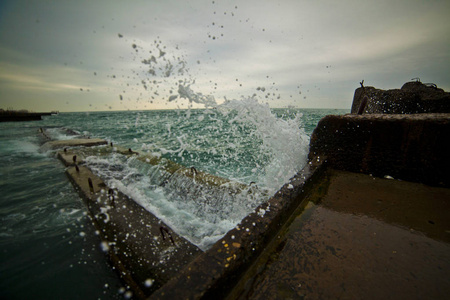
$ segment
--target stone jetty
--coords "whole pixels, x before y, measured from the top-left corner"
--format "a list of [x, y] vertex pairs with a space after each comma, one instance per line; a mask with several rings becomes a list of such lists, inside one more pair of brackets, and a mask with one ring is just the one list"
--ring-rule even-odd
[[[84, 201], [89, 213], [90, 218], [102, 241], [102, 246], [120, 277], [136, 298], [144, 299], [161, 287], [182, 270], [185, 265], [190, 262], [202, 252], [199, 248], [180, 236], [164, 222], [119, 191], [108, 187], [104, 181], [85, 166], [85, 159], [90, 156], [103, 156], [113, 154], [136, 157], [140, 162], [161, 167], [167, 178], [183, 177], [206, 189], [221, 190], [225, 193], [237, 193], [246, 188], [251, 192], [253, 187], [238, 183], [197, 170], [193, 167], [187, 168], [172, 161], [107, 143], [105, 140], [80, 136], [73, 132], [67, 132], [74, 139], [64, 140], [51, 140], [51, 136], [42, 128], [38, 131], [43, 138], [42, 151], [56, 151], [56, 155], [67, 168], [66, 174]], [[166, 179], [160, 184], [167, 184]]]
[[68, 147], [90, 147], [102, 145], [106, 145], [107, 143], [108, 142], [102, 139], [97, 139], [93, 138], [95, 139], [76, 139], [64, 140], [50, 141], [41, 146], [41, 150], [45, 151]]

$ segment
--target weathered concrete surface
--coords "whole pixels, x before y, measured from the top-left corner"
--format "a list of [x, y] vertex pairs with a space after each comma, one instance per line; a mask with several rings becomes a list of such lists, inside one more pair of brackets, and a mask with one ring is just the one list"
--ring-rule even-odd
[[242, 220], [234, 229], [230, 231], [207, 251], [198, 257], [183, 269], [180, 273], [152, 295], [151, 299], [190, 299], [211, 298], [224, 299], [240, 279], [243, 274], [255, 260], [269, 242], [277, 233], [280, 227], [290, 216], [295, 209], [301, 202], [306, 192], [325, 167], [319, 162], [312, 161], [275, 195], [268, 202], [261, 205], [252, 213]]
[[383, 90], [372, 87], [361, 87], [355, 90], [353, 101], [351, 109], [351, 113], [357, 113], [363, 100], [365, 95], [369, 98], [362, 113], [366, 113], [402, 114], [429, 113], [450, 113], [450, 93], [444, 91], [431, 84], [424, 84], [420, 82], [408, 82], [403, 85], [401, 89]]
[[84, 157], [77, 152], [75, 151], [70, 150], [66, 150], [64, 151], [59, 151], [57, 154], [57, 158], [63, 162], [65, 166], [69, 166], [78, 165], [84, 163]]
[[394, 180], [376, 178], [366, 175], [328, 169], [323, 177], [308, 194], [303, 203], [284, 226], [229, 295], [229, 299], [447, 299], [450, 292], [450, 220], [447, 215], [450, 210], [450, 190]]
[[[259, 207], [211, 248], [188, 265], [180, 273], [152, 295], [152, 299], [174, 299], [178, 298], [199, 299], [219, 298], [242, 299], [364, 298], [435, 298], [443, 298], [449, 293], [450, 246], [450, 224], [448, 220], [450, 190], [416, 183], [378, 178], [358, 173], [366, 173], [382, 177], [386, 175], [407, 180], [448, 187], [450, 183], [448, 172], [450, 147], [446, 140], [450, 134], [450, 114], [386, 115], [385, 114], [328, 116], [321, 120], [311, 138], [310, 164], [268, 202]], [[373, 232], [379, 232], [380, 240], [374, 240]], [[342, 172], [338, 170], [349, 170], [357, 173]], [[326, 169], [326, 176], [321, 176]]]
[[[96, 176], [87, 168], [83, 166], [78, 166], [78, 171], [73, 167], [69, 167], [66, 172], [84, 200], [89, 210], [93, 224], [95, 225], [103, 241], [102, 247], [109, 254], [113, 264], [118, 271], [121, 277], [133, 291], [134, 297], [141, 299], [146, 297], [180, 272], [183, 267], [201, 252], [197, 247], [178, 235], [159, 219], [122, 193], [110, 190], [102, 180]], [[91, 178], [92, 186], [88, 183]]]
[[388, 175], [399, 179], [441, 186], [450, 187], [450, 174], [449, 170], [450, 162], [450, 144], [448, 140], [450, 133], [450, 114], [385, 115], [381, 114], [349, 115], [340, 116], [326, 116], [318, 124], [311, 137], [309, 158], [319, 156], [327, 160], [331, 167], [338, 169], [375, 175], [381, 177]]
[[[141, 234], [145, 218], [134, 215], [138, 208], [128, 209], [137, 204], [119, 193], [117, 199], [127, 198], [122, 206], [112, 205], [107, 193], [95, 191], [91, 194], [85, 178], [76, 184], [81, 187], [95, 223], [109, 243], [111, 257], [139, 298], [150, 295], [152, 299], [193, 299], [226, 298], [231, 299], [344, 298], [441, 298], [449, 293], [450, 250], [449, 245], [449, 189], [432, 187], [416, 183], [387, 180], [357, 173], [366, 173], [381, 177], [388, 175], [397, 178], [446, 187], [450, 187], [450, 177], [448, 173], [450, 146], [446, 141], [450, 133], [450, 114], [385, 115], [384, 114], [328, 116], [321, 120], [311, 138], [310, 163], [266, 203], [261, 205], [205, 253], [193, 250], [193, 255], [182, 256], [182, 262], [174, 261], [170, 276], [161, 268], [145, 269], [164, 249], [157, 248], [152, 257], [146, 258], [153, 246], [147, 236], [158, 236], [158, 231]], [[197, 170], [182, 167], [172, 162], [115, 147], [99, 147], [82, 150], [98, 153], [117, 151], [152, 164], [165, 165], [170, 176], [183, 171], [194, 180], [199, 179]], [[96, 180], [92, 183], [100, 189], [109, 190], [103, 183]], [[130, 244], [127, 240], [126, 233], [136, 235]], [[83, 172], [69, 167], [74, 177]], [[137, 221], [130, 227], [140, 229], [128, 229], [130, 219]], [[144, 284], [155, 279], [150, 289]], [[64, 159], [70, 163], [71, 155], [66, 154]], [[348, 170], [356, 173], [343, 172], [338, 170]]]
[[[123, 278], [132, 288], [134, 293], [140, 298], [149, 295], [166, 283], [169, 279], [178, 274], [186, 263], [194, 259], [201, 251], [169, 229], [176, 243], [180, 249], [166, 249], [168, 242], [161, 247], [159, 240], [155, 245], [148, 237], [152, 237], [156, 240], [162, 233], [161, 228], [169, 228], [152, 215], [145, 217], [146, 223], [142, 221], [143, 217], [136, 217], [136, 211], [142, 211], [138, 214], [149, 214], [133, 201], [115, 190], [115, 206], [112, 205], [107, 192], [109, 188], [87, 168], [79, 165], [83, 162], [84, 157], [93, 156], [102, 156], [117, 153], [123, 155], [132, 156], [143, 162], [160, 166], [167, 171], [170, 176], [182, 176], [194, 181], [199, 185], [209, 186], [216, 189], [221, 188], [227, 189], [231, 193], [247, 185], [233, 183], [229, 180], [215, 176], [190, 168], [186, 168], [168, 160], [116, 146], [101, 146], [97, 147], [68, 149], [57, 154], [66, 166], [77, 166], [79, 171], [74, 167], [68, 168], [67, 173], [84, 198], [97, 228], [102, 231], [102, 237], [107, 238], [109, 243], [114, 242], [114, 251], [110, 253], [113, 263], [121, 272]], [[272, 200], [267, 213], [275, 212], [275, 218], [286, 219], [289, 213], [288, 208], [296, 203], [289, 199], [282, 199], [280, 195], [278, 199]], [[229, 256], [214, 258], [214, 262], [200, 260], [203, 272], [210, 272], [211, 268], [216, 268], [215, 260], [229, 261]], [[291, 181], [297, 193], [305, 182], [306, 169], [300, 177], [295, 178]], [[244, 252], [243, 256], [248, 257], [254, 256], [255, 252], [244, 245], [235, 249]], [[265, 239], [270, 232], [260, 225], [259, 229], [265, 236], [256, 237], [252, 242]], [[89, 189], [87, 178], [92, 178], [94, 189], [94, 195]], [[165, 260], [160, 262], [160, 266], [154, 267], [154, 261], [159, 261], [158, 255], [164, 256]], [[142, 285], [147, 279], [155, 280], [150, 288]], [[278, 225], [269, 217], [264, 224], [269, 224], [273, 228]], [[120, 201], [127, 202], [127, 209], [122, 211]], [[262, 218], [255, 214], [245, 222]], [[126, 242], [120, 242], [124, 234], [130, 237]], [[101, 219], [107, 216], [108, 222], [103, 224]], [[228, 271], [228, 266], [220, 266], [224, 272]], [[191, 292], [195, 292], [201, 286], [197, 285]], [[221, 282], [215, 287], [221, 289], [223, 286]], [[176, 286], [176, 292], [179, 296], [180, 287]], [[233, 245], [241, 242], [240, 236]], [[285, 193], [292, 194], [291, 189], [287, 189]], [[130, 220], [137, 223], [130, 227]], [[312, 163], [310, 171], [316, 168]], [[130, 206], [135, 206], [129, 214]], [[145, 266], [138, 265], [145, 261]], [[165, 230], [163, 230], [165, 235], [169, 239]], [[77, 157], [74, 162], [73, 155]], [[238, 236], [239, 230], [234, 234]], [[107, 214], [102, 213], [107, 209]], [[147, 265], [152, 261], [152, 266]], [[235, 253], [233, 259], [237, 259]], [[201, 292], [207, 292], [206, 288]], [[180, 244], [179, 240], [184, 240]]]
[[[210, 249], [185, 267], [180, 273], [152, 295], [151, 299], [323, 299], [347, 298], [370, 299], [445, 299], [450, 290], [450, 220], [447, 215], [450, 210], [450, 189], [388, 179], [377, 178], [367, 175], [334, 170], [318, 163], [314, 166], [310, 165], [267, 203], [259, 207]], [[313, 172], [313, 177], [309, 179], [308, 169]]]
[[41, 146], [41, 150], [45, 151], [63, 148], [66, 147], [77, 147], [81, 146], [88, 147], [103, 145], [107, 145], [107, 141], [106, 141], [102, 139], [98, 139], [94, 138], [95, 139], [75, 139], [65, 140], [51, 141], [47, 142]]

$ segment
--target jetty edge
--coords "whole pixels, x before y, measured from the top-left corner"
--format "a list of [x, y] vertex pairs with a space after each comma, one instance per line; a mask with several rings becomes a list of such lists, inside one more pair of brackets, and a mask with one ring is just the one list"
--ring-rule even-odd
[[202, 251], [197, 247], [176, 233], [166, 224], [125, 195], [119, 191], [111, 189], [98, 177], [93, 174], [89, 169], [83, 166], [76, 167], [72, 166], [67, 169], [66, 174], [77, 189], [89, 210], [91, 220], [100, 235], [102, 250], [106, 252], [121, 278], [132, 292], [136, 298], [143, 299], [161, 286], [180, 271], [181, 267]]
[[132, 293], [134, 298], [145, 299], [178, 273], [184, 266], [203, 251], [199, 248], [180, 236], [171, 228], [160, 219], [140, 206], [137, 202], [115, 189], [111, 189], [103, 180], [92, 172], [85, 164], [86, 157], [96, 156], [100, 157], [113, 154], [123, 155], [153, 166], [158, 166], [163, 174], [161, 181], [162, 185], [168, 184], [171, 178], [185, 178], [184, 184], [189, 181], [203, 189], [213, 190], [228, 194], [251, 193], [257, 191], [262, 196], [266, 191], [259, 189], [255, 184], [250, 186], [206, 173], [193, 167], [187, 168], [165, 158], [157, 157], [147, 153], [141, 153], [110, 143], [105, 140], [83, 136], [72, 130], [65, 128], [65, 133], [74, 138], [66, 140], [53, 140], [45, 128], [39, 128], [42, 144], [41, 151], [56, 151], [56, 156], [67, 168], [65, 173], [80, 195], [88, 209], [89, 216], [100, 237], [102, 249], [107, 253], [113, 267]]
[[[178, 274], [153, 294], [149, 299], [237, 299], [334, 298], [339, 297], [376, 298], [445, 299], [450, 292], [450, 184], [448, 172], [450, 147], [447, 141], [450, 131], [450, 117], [447, 100], [426, 103], [406, 101], [400, 110], [387, 109], [402, 106], [397, 93], [383, 93], [382, 99], [365, 94], [361, 97], [361, 90], [356, 90], [352, 114], [324, 117], [318, 124], [311, 137], [309, 160], [306, 166], [274, 195], [270, 200], [257, 208], [208, 250], [197, 257]], [[418, 82], [409, 85], [434, 91], [436, 87]], [[425, 102], [433, 99], [425, 95]]]
[[142, 207], [134, 200], [117, 190], [111, 188], [99, 177], [84, 165], [85, 157], [92, 155], [104, 155], [113, 151], [126, 155], [135, 155], [137, 152], [109, 147], [106, 140], [80, 137], [68, 140], [51, 141], [45, 129], [39, 129], [44, 143], [41, 147], [42, 151], [56, 150], [56, 156], [67, 167], [66, 174], [83, 200], [88, 210], [89, 217], [101, 240], [101, 248], [108, 256], [111, 263], [128, 290], [132, 292], [135, 299], [145, 299], [179, 272], [185, 265], [202, 252], [199, 248], [178, 234], [160, 219]]

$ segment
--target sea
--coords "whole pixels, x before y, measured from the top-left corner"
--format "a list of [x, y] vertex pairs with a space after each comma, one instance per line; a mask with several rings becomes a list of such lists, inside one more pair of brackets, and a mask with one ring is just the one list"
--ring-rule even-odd
[[[44, 130], [53, 141], [83, 137], [102, 138], [113, 144], [175, 162], [183, 166], [224, 178], [233, 184], [257, 188], [260, 193], [239, 193], [231, 198], [213, 190], [199, 191], [194, 182], [187, 185], [174, 179], [170, 184], [161, 185], [161, 178], [156, 175], [160, 170], [134, 158], [113, 154], [86, 158], [87, 165], [111, 186], [120, 190], [160, 218], [174, 230], [205, 251], [262, 202], [266, 201], [307, 163], [310, 137], [319, 120], [326, 115], [346, 114], [349, 110], [323, 109], [302, 109], [294, 108], [272, 109], [255, 101], [230, 101], [215, 108], [204, 109], [90, 112], [61, 113], [45, 117], [40, 121], [0, 123], [0, 299], [120, 299], [132, 297], [108, 261], [99, 237], [89, 220], [84, 204], [65, 174], [65, 167], [56, 158], [55, 151], [43, 150], [42, 145], [46, 141], [38, 131]], [[213, 197], [215, 201], [202, 201]]]

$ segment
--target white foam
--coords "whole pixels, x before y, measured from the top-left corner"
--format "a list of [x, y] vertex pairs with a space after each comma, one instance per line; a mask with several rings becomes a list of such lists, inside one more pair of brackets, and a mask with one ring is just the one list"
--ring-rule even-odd
[[49, 135], [52, 139], [53, 140], [68, 140], [76, 138], [80, 136], [75, 132], [70, 132], [67, 130], [63, 128], [49, 128], [45, 130], [48, 136]]
[[244, 123], [253, 125], [254, 129], [253, 134], [262, 139], [262, 151], [266, 153], [270, 156], [270, 161], [264, 168], [264, 173], [258, 177], [258, 183], [275, 192], [280, 188], [303, 167], [306, 163], [308, 151], [309, 139], [301, 125], [301, 114], [299, 114], [293, 119], [284, 120], [275, 116], [270, 109], [268, 105], [261, 104], [252, 98], [247, 98], [249, 99], [228, 101], [217, 108], [225, 115], [229, 114], [232, 112], [237, 112], [236, 116], [228, 122]]
[[[245, 189], [239, 194], [231, 196], [227, 187], [208, 189], [199, 185], [183, 176], [172, 175], [169, 182], [164, 186], [159, 185], [162, 181], [163, 174], [155, 174], [162, 171], [150, 166], [133, 158], [120, 160], [116, 155], [104, 158], [90, 157], [85, 159], [93, 171], [103, 177], [110, 188], [116, 188], [133, 199], [143, 207], [161, 219], [176, 232], [201, 248], [206, 249], [231, 229], [263, 199], [263, 195], [253, 190], [250, 195]], [[101, 213], [106, 213], [103, 209]], [[140, 163], [143, 167], [139, 168]], [[142, 172], [146, 173], [145, 177]]]
[[39, 151], [39, 147], [38, 144], [30, 140], [22, 139], [20, 140], [12, 140], [11, 142], [11, 146], [9, 150], [10, 151], [18, 153], [25, 153], [30, 155], [43, 156]]

